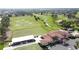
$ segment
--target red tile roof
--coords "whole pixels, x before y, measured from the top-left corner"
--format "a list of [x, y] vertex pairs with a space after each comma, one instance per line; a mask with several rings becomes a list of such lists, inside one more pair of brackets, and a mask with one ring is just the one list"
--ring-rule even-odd
[[52, 38], [57, 37], [59, 38], [62, 39], [68, 38], [69, 34], [68, 32], [63, 30], [61, 31], [62, 30], [59, 30], [55, 31], [51, 31], [47, 33], [47, 34], [42, 36], [41, 44], [45, 45], [54, 41], [54, 39]]
[[41, 41], [42, 45], [46, 45], [51, 42], [53, 42], [53, 40], [50, 36], [46, 35], [43, 35], [41, 38], [43, 39]]

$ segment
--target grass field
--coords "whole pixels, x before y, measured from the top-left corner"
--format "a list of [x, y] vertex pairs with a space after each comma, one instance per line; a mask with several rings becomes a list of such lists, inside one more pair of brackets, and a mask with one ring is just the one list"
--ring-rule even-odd
[[44, 30], [38, 22], [36, 22], [34, 18], [30, 16], [25, 16], [23, 17], [12, 17], [11, 20], [11, 28], [13, 32], [13, 37], [16, 37], [28, 35], [37, 34], [38, 35], [46, 32], [46, 30]]
[[31, 45], [25, 46], [16, 48], [13, 50], [42, 50], [42, 48], [37, 44], [33, 44]]
[[[27, 16], [13, 17], [11, 19], [11, 29], [13, 32], [13, 37], [18, 37], [23, 36], [30, 35], [34, 34], [32, 35], [37, 35], [44, 34], [51, 30], [55, 30], [59, 28], [57, 25], [57, 24], [54, 23], [52, 19], [52, 17], [48, 16], [46, 16], [42, 15], [38, 17], [42, 18], [40, 19], [45, 21], [51, 26], [49, 27], [45, 27], [45, 26], [42, 21], [36, 21], [33, 16]], [[46, 19], [47, 19], [47, 20], [46, 21]]]
[[2, 50], [4, 46], [4, 44], [2, 43], [0, 43], [0, 50]]
[[[42, 35], [52, 30], [55, 30], [60, 29], [60, 25], [59, 27], [55, 22], [55, 19], [50, 16], [46, 15], [39, 15], [40, 19], [39, 21], [36, 21], [33, 16], [25, 16], [15, 17], [11, 17], [11, 29], [13, 32], [13, 37], [17, 37], [29, 35]], [[18, 49], [16, 50], [41, 50], [42, 48], [37, 44], [32, 44], [34, 45], [19, 47], [21, 48], [17, 48], [14, 50]], [[46, 27], [44, 23], [43, 24], [42, 20], [46, 22], [46, 24], [47, 22], [49, 26]]]

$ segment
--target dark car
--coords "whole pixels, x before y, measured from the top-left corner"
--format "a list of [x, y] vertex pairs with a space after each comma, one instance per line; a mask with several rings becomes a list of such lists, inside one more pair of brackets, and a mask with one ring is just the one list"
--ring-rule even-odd
[[14, 46], [21, 45], [21, 42], [14, 42], [14, 43], [9, 46]]
[[35, 39], [31, 39], [22, 41], [18, 42], [15, 42], [9, 46], [15, 46], [23, 44], [27, 44], [30, 43], [35, 42]]
[[35, 39], [29, 39], [28, 41], [27, 39], [27, 43], [35, 42]]
[[22, 44], [25, 44], [35, 42], [35, 39], [31, 39], [27, 40], [21, 41]]

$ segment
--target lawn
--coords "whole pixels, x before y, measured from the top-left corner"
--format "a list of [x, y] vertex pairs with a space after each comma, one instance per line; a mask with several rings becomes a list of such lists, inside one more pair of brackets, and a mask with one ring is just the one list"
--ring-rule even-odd
[[4, 44], [2, 43], [0, 43], [0, 49], [1, 51], [4, 47]]
[[60, 29], [61, 28], [55, 21], [57, 20], [49, 15], [45, 16], [46, 15], [43, 15], [39, 17], [41, 18], [41, 19], [45, 21], [45, 22], [49, 24], [48, 28], [47, 26], [48, 31]]
[[[15, 17], [11, 17], [11, 29], [13, 32], [13, 37], [18, 37], [23, 36], [30, 35], [34, 34], [32, 35], [39, 35], [44, 34], [51, 30], [55, 30], [61, 28], [57, 26], [58, 25], [54, 23], [52, 17], [43, 15], [42, 15], [40, 16], [39, 16], [41, 20], [43, 20], [47, 22], [48, 23], [50, 27], [45, 27], [45, 26], [42, 21], [36, 21], [33, 16], [25, 16]], [[46, 19], [47, 19], [48, 20], [46, 20]]]
[[37, 34], [37, 35], [41, 34], [46, 33], [46, 30], [42, 28], [40, 24], [37, 22], [36, 22], [34, 18], [30, 16], [23, 16], [21, 17], [12, 17], [11, 20], [11, 29], [13, 32], [13, 37], [18, 37], [28, 35]]
[[[11, 27], [10, 27], [13, 32], [13, 37], [17, 37], [29, 35], [42, 35], [52, 30], [56, 30], [62, 28], [56, 24], [58, 23], [55, 23], [55, 19], [50, 16], [46, 15], [39, 15], [40, 19], [39, 21], [36, 21], [33, 16], [22, 16], [18, 17], [20, 16], [16, 17], [11, 17]], [[42, 48], [37, 44], [32, 44], [34, 45], [25, 46], [14, 49], [16, 50], [42, 50]], [[44, 20], [47, 24], [48, 23], [49, 26], [45, 26], [45, 24], [43, 22]], [[42, 20], [43, 20], [43, 21], [42, 21]]]

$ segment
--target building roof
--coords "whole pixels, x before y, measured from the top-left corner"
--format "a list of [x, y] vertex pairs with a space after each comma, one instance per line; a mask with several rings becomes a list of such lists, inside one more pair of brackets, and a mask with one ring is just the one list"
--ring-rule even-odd
[[61, 30], [57, 30], [55, 31], [51, 31], [44, 35], [42, 35], [41, 45], [42, 43], [44, 45], [45, 43], [45, 45], [54, 41], [55, 40], [54, 37], [59, 37], [57, 38], [63, 39], [68, 38], [69, 34], [67, 31]]
[[48, 34], [44, 35], [40, 38], [43, 40], [40, 40], [40, 41], [42, 45], [46, 45], [51, 42], [53, 42], [53, 39], [49, 36], [47, 35]]

